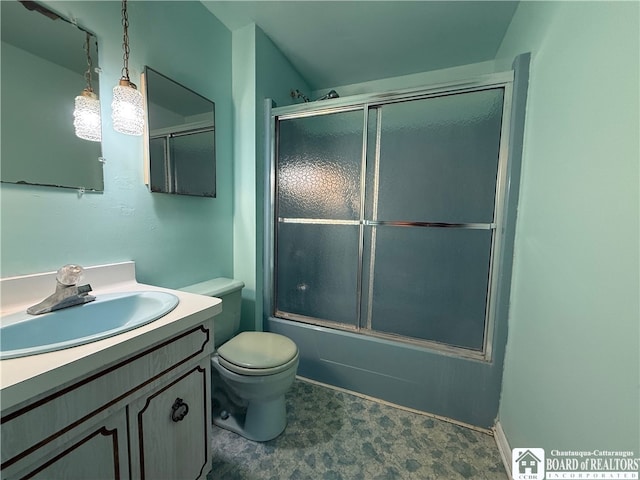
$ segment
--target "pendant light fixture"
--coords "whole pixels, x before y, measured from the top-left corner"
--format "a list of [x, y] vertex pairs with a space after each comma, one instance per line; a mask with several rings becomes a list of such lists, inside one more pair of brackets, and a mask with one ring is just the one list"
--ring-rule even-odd
[[127, 5], [126, 0], [122, 0], [122, 23], [124, 32], [123, 39], [123, 48], [124, 52], [123, 56], [124, 64], [122, 71], [122, 76], [117, 86], [113, 88], [112, 114], [113, 126], [115, 130], [121, 133], [131, 135], [142, 135], [144, 126], [144, 111], [142, 94], [138, 91], [136, 85], [130, 81], [129, 76], [128, 62], [129, 56], [129, 49]]
[[90, 46], [91, 36], [87, 31], [86, 36], [85, 48], [87, 57], [87, 70], [84, 75], [87, 84], [84, 90], [75, 99], [75, 108], [73, 113], [74, 119], [74, 126], [76, 136], [82, 139], [97, 142], [101, 142], [101, 121], [100, 102], [92, 87], [92, 73], [93, 67], [90, 52]]

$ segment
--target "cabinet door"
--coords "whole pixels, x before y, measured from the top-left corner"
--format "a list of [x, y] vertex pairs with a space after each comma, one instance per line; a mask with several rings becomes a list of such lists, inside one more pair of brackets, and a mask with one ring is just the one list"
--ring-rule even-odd
[[23, 480], [30, 479], [44, 480], [49, 479], [82, 480], [98, 479], [103, 480], [111, 479], [118, 480], [129, 479], [127, 441], [127, 424], [125, 411], [121, 410], [81, 435], [59, 451], [52, 452], [38, 462], [19, 472], [7, 476], [3, 474], [3, 478], [19, 479]]
[[207, 356], [200, 364], [146, 396], [130, 404], [130, 417], [132, 472], [133, 478], [160, 480], [193, 480], [204, 478], [211, 468], [210, 437], [210, 361]]

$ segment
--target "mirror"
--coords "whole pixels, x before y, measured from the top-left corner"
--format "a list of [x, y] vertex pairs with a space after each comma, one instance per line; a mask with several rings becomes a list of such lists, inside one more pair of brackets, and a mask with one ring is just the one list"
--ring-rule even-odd
[[[0, 177], [1, 182], [64, 187], [94, 191], [104, 191], [100, 143], [81, 139], [75, 135], [73, 110], [76, 96], [80, 95], [87, 84], [85, 73], [88, 69], [88, 59], [86, 51], [87, 32], [53, 12], [34, 2], [1, 1], [1, 67], [2, 71], [1, 98], [1, 146], [2, 166]], [[98, 45], [96, 37], [90, 33], [89, 42], [93, 68], [98, 65]], [[95, 67], [92, 74], [92, 88], [98, 94], [98, 74]]]
[[152, 69], [146, 66], [143, 78], [143, 90], [146, 96], [147, 106], [147, 139], [148, 183], [152, 192], [211, 197], [216, 197], [215, 121], [214, 103]]

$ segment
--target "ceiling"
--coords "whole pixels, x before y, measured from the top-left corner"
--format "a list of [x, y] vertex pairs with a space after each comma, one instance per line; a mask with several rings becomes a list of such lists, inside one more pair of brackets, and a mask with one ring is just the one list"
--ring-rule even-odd
[[266, 33], [314, 90], [451, 67], [490, 60], [494, 58], [517, 6], [517, 1], [240, 1], [216, 1], [205, 0], [201, 2], [232, 31], [254, 22]]

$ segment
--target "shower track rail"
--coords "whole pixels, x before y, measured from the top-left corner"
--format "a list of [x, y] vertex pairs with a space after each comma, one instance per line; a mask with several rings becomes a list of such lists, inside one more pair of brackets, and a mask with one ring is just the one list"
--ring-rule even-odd
[[286, 218], [278, 217], [278, 223], [330, 225], [351, 225], [356, 226], [360, 225], [369, 226], [383, 226], [406, 227], [446, 228], [472, 229], [477, 230], [495, 230], [497, 227], [496, 223], [457, 223], [435, 222], [392, 221], [364, 220], [340, 220], [322, 219], [300, 218]]

